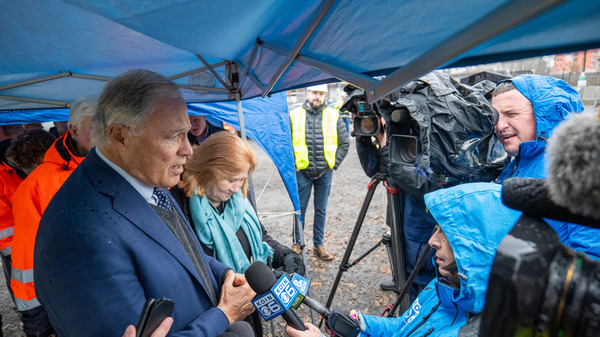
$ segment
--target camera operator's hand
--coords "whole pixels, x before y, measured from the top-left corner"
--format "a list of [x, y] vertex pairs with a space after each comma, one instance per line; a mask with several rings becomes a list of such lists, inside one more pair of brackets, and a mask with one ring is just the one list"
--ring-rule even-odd
[[381, 128], [381, 132], [379, 133], [375, 136], [379, 143], [380, 147], [381, 148], [385, 146], [386, 146], [386, 138], [385, 125], [385, 121], [382, 116], [381, 118], [380, 116]]

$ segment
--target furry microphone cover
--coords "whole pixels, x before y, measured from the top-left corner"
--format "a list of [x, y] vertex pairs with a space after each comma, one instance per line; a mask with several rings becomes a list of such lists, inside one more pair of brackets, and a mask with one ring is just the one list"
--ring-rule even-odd
[[546, 182], [551, 200], [557, 204], [563, 206], [573, 213], [591, 217], [600, 221], [600, 114], [590, 113], [573, 115], [566, 121], [559, 125], [548, 142], [547, 153], [548, 159], [547, 163], [549, 176]]

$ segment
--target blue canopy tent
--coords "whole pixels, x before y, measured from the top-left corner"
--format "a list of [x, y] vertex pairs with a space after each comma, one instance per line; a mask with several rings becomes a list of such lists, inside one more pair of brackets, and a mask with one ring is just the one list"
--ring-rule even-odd
[[[29, 109], [66, 108], [79, 96], [100, 92], [105, 81], [129, 69], [144, 68], [163, 74], [178, 83], [187, 102], [194, 103], [236, 100], [237, 107], [245, 99], [315, 84], [343, 80], [365, 89], [369, 100], [380, 99], [404, 84], [436, 68], [476, 64], [600, 47], [600, 1], [578, 0], [458, 0], [454, 1], [374, 0], [366, 2], [362, 0], [224, 0], [220, 1], [180, 0], [109, 1], [99, 0], [0, 0], [0, 108], [2, 119], [16, 113], [27, 114]], [[243, 125], [244, 119], [239, 109], [240, 121]]]
[[[185, 0], [106, 1], [100, 0], [58, 0], [52, 1], [2, 0], [0, 7], [0, 110], [33, 109], [66, 106], [79, 96], [100, 91], [104, 81], [124, 71], [134, 68], [146, 68], [166, 75], [181, 85], [187, 102], [200, 102], [234, 100], [237, 94], [242, 99], [342, 79], [367, 90], [370, 99], [378, 99], [407, 82], [436, 68], [492, 62], [596, 47], [600, 46], [600, 2], [584, 0], [516, 0], [398, 1], [376, 0], [367, 2], [356, 0], [227, 0], [219, 1]], [[373, 75], [387, 75], [382, 81], [373, 80]]]

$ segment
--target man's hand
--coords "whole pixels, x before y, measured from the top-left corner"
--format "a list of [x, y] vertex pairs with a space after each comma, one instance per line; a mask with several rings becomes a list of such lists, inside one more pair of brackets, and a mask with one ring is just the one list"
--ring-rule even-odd
[[[151, 337], [165, 337], [169, 331], [173, 322], [173, 318], [169, 317], [166, 317], [162, 322], [156, 330], [152, 333]], [[129, 325], [126, 330], [123, 336], [124, 337], [135, 337], [136, 335], [136, 327], [133, 325]]]
[[291, 337], [319, 337], [321, 336], [321, 332], [318, 327], [310, 323], [305, 323], [305, 328], [306, 326], [307, 330], [303, 331], [298, 330], [286, 324], [285, 329], [286, 334]]
[[230, 323], [242, 320], [254, 311], [254, 307], [251, 302], [256, 294], [247, 283], [244, 274], [237, 274], [230, 270], [226, 275], [221, 291], [221, 297], [218, 305], [224, 312]]
[[381, 128], [381, 132], [379, 133], [375, 136], [378, 141], [380, 146], [379, 148], [386, 146], [386, 141], [385, 124], [385, 120], [381, 117], [380, 116]]

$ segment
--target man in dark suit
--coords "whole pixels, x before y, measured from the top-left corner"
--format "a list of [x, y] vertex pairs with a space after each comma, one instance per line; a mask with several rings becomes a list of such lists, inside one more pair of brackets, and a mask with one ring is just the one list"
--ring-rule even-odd
[[133, 70], [118, 76], [107, 83], [100, 97], [93, 122], [95, 147], [59, 190], [46, 209], [38, 231], [34, 256], [36, 292], [59, 336], [121, 336], [129, 324], [136, 322], [146, 298], [168, 297], [175, 302], [171, 334], [175, 336], [217, 336], [231, 323], [242, 319], [254, 311], [250, 301], [255, 294], [247, 284], [244, 277], [204, 254], [186, 219], [165, 191], [179, 181], [186, 159], [192, 152], [187, 136], [190, 124], [185, 103], [175, 83], [161, 75], [145, 70]]

